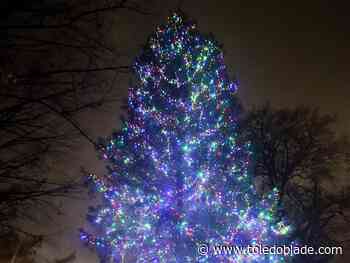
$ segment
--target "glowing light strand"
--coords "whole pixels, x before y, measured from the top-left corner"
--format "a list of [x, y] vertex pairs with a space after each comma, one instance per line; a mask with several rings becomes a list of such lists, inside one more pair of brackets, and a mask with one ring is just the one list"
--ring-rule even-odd
[[288, 262], [289, 258], [275, 255], [245, 255], [226, 257], [208, 255], [204, 257], [196, 254], [196, 243], [207, 242], [214, 244], [233, 244], [243, 246], [255, 244], [271, 245], [287, 243], [292, 229], [284, 220], [277, 217], [278, 203], [279, 198], [277, 189], [260, 199], [248, 172], [250, 154], [249, 145], [239, 145], [236, 141], [237, 104], [235, 94], [238, 82], [230, 82], [226, 70], [221, 49], [213, 38], [201, 34], [192, 23], [175, 13], [169, 18], [167, 25], [159, 27], [149, 40], [148, 44], [134, 64], [135, 71], [140, 79], [140, 86], [130, 89], [128, 101], [129, 119], [123, 123], [123, 129], [107, 140], [102, 155], [109, 165], [109, 174], [102, 176], [90, 175], [88, 178], [103, 195], [104, 201], [103, 206], [89, 213], [90, 222], [99, 229], [99, 235], [95, 236], [82, 231], [81, 238], [85, 243], [96, 248], [102, 262], [121, 262], [129, 253], [137, 255], [136, 262], [140, 263], [159, 262], [169, 263], [182, 262]]

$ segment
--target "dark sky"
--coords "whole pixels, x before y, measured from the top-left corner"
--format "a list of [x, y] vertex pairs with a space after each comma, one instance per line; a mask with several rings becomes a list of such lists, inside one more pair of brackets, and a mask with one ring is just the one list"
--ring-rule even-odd
[[225, 57], [232, 73], [238, 71], [241, 84], [239, 94], [246, 105], [258, 104], [269, 99], [275, 106], [293, 106], [297, 104], [302, 104], [319, 106], [324, 112], [337, 113], [342, 120], [341, 128], [349, 130], [350, 124], [347, 117], [350, 112], [350, 90], [348, 86], [350, 81], [350, 50], [349, 17], [346, 12], [350, 9], [338, 4], [342, 1], [320, 1], [309, 0], [305, 1], [262, 1], [186, 1], [185, 9], [199, 21], [199, 25], [203, 30], [213, 32], [224, 45]]
[[[340, 1], [317, 1], [313, 0], [295, 1], [240, 1], [188, 0], [183, 2], [182, 8], [188, 15], [196, 20], [202, 32], [211, 32], [224, 46], [225, 61], [232, 75], [237, 75], [241, 84], [239, 96], [247, 107], [264, 103], [270, 101], [272, 105], [279, 107], [291, 107], [301, 104], [319, 107], [322, 112], [339, 115], [338, 132], [350, 134], [350, 122], [348, 116], [350, 112], [350, 90], [348, 86], [350, 81], [350, 43], [348, 6]], [[154, 16], [141, 16], [128, 13], [115, 19], [115, 35], [111, 36], [122, 52], [129, 56], [125, 60], [132, 58], [139, 52], [147, 37], [158, 24], [164, 22], [170, 10], [176, 8], [177, 1], [166, 0], [149, 0]], [[62, 231], [61, 235], [44, 248], [46, 254], [64, 255], [75, 249], [78, 253], [77, 263], [97, 262], [93, 255], [79, 246], [76, 229], [84, 223], [87, 202], [69, 202], [66, 216], [57, 219], [57, 232]], [[118, 105], [114, 105], [108, 112], [83, 116], [81, 124], [94, 136], [107, 136], [118, 124]], [[78, 170], [81, 165], [99, 172], [103, 171], [94, 151], [89, 145], [83, 145], [74, 150], [62, 163], [69, 174], [79, 174]], [[128, 86], [128, 77], [120, 79], [118, 89], [122, 90], [124, 94]]]

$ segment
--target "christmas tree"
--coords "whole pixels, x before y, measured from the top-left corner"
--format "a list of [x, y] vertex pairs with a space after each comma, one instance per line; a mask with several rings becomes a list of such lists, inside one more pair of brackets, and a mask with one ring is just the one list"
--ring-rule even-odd
[[138, 86], [130, 89], [128, 99], [128, 118], [123, 121], [121, 130], [110, 137], [102, 146], [101, 154], [108, 164], [108, 173], [102, 176], [90, 175], [89, 180], [103, 196], [103, 205], [91, 210], [88, 216], [96, 231], [95, 236], [81, 230], [81, 239], [97, 249], [101, 262], [124, 262], [126, 255], [132, 253], [138, 263], [161, 262], [167, 263], [202, 262], [288, 262], [289, 258], [276, 255], [216, 255], [209, 253], [202, 255], [197, 252], [197, 245], [203, 242], [210, 244], [229, 244], [242, 247], [259, 244], [263, 245], [286, 244], [291, 229], [278, 215], [278, 190], [261, 197], [258, 195], [248, 169], [251, 152], [249, 144], [240, 145], [237, 141], [237, 122], [240, 109], [236, 95], [237, 83], [229, 80], [220, 45], [210, 36], [203, 35], [196, 29], [196, 25], [175, 12], [166, 25], [158, 28], [135, 61], [134, 68], [139, 80]]

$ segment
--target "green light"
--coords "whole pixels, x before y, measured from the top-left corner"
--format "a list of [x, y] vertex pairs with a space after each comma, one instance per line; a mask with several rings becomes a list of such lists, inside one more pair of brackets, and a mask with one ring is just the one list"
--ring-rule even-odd
[[188, 152], [190, 149], [189, 145], [185, 144], [186, 145], [182, 146], [182, 150], [185, 152]]

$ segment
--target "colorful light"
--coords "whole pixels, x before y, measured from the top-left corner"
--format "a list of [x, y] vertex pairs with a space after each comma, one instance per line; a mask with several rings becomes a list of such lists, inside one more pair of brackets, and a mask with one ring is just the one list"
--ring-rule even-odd
[[80, 238], [88, 244], [96, 247], [102, 262], [121, 262], [122, 258], [132, 250], [137, 256], [137, 263], [161, 262], [168, 263], [203, 262], [288, 262], [288, 257], [260, 255], [237, 256], [233, 258], [210, 255], [204, 257], [197, 254], [196, 244], [203, 242], [214, 244], [228, 244], [244, 246], [253, 244], [272, 245], [287, 243], [291, 228], [282, 220], [277, 218], [278, 191], [276, 190], [262, 198], [255, 191], [251, 177], [248, 173], [248, 167], [251, 154], [249, 145], [240, 145], [236, 142], [237, 130], [237, 101], [235, 93], [238, 84], [229, 80], [220, 47], [212, 37], [200, 34], [193, 23], [187, 21], [175, 12], [169, 19], [167, 25], [158, 28], [134, 64], [135, 71], [140, 80], [140, 86], [130, 89], [128, 100], [128, 118], [123, 124], [121, 131], [108, 138], [101, 154], [107, 162], [109, 173], [103, 176], [90, 175], [89, 179], [103, 195], [103, 206], [89, 214], [90, 220], [97, 230], [97, 237], [82, 231]]

